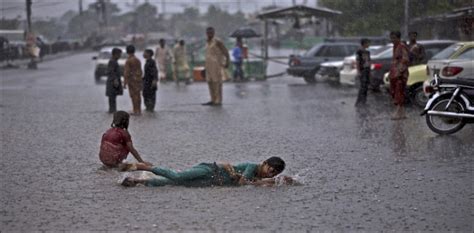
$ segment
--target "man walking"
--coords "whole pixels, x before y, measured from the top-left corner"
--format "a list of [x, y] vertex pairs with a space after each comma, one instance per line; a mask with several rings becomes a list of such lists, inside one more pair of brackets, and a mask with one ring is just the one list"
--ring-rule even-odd
[[166, 80], [167, 76], [167, 65], [170, 60], [172, 60], [172, 56], [171, 52], [167, 46], [166, 47], [166, 43], [164, 39], [160, 39], [159, 41], [159, 45], [156, 49], [155, 54], [155, 58], [159, 68], [159, 76], [160, 80]]
[[234, 47], [232, 51], [233, 61], [234, 68], [233, 77], [234, 82], [238, 81], [242, 81], [244, 80], [244, 76], [242, 67], [243, 63], [243, 49], [242, 40], [241, 38], [237, 38], [236, 47]]
[[145, 107], [147, 112], [153, 112], [154, 110], [156, 99], [156, 95], [158, 79], [158, 72], [155, 60], [152, 59], [153, 55], [153, 50], [149, 49], [146, 49], [143, 54], [143, 56], [146, 61], [144, 68], [143, 89], [143, 95]]
[[396, 106], [396, 110], [392, 116], [392, 120], [398, 120], [406, 118], [404, 107], [405, 97], [405, 91], [409, 74], [408, 70], [409, 62], [409, 51], [406, 45], [401, 42], [401, 33], [398, 31], [392, 31], [390, 34], [390, 38], [393, 44], [393, 54], [389, 76], [390, 78], [390, 91], [393, 99]]
[[366, 103], [368, 87], [370, 82], [369, 77], [370, 79], [370, 53], [367, 49], [370, 45], [370, 40], [365, 38], [360, 41], [361, 46], [356, 52], [356, 62], [358, 73], [360, 80], [360, 86], [358, 96], [355, 105], [357, 107], [365, 105]]
[[413, 31], [409, 33], [409, 46], [408, 44], [409, 51], [410, 65], [412, 66], [416, 65], [421, 64], [424, 62], [425, 56], [425, 50], [423, 46], [421, 44], [417, 43], [417, 32]]
[[141, 67], [141, 63], [138, 58], [134, 56], [135, 51], [135, 47], [133, 45], [129, 45], [125, 48], [128, 55], [128, 59], [126, 61], [124, 68], [124, 90], [129, 86], [129, 92], [132, 102], [133, 107], [133, 111], [130, 115], [141, 115], [141, 95], [140, 93], [142, 89], [142, 75], [143, 75]]
[[206, 30], [207, 37], [207, 41], [205, 67], [206, 78], [208, 83], [210, 93], [211, 101], [203, 104], [203, 105], [214, 106], [218, 106], [222, 105], [222, 81], [223, 68], [228, 68], [230, 60], [228, 50], [220, 39], [214, 37], [215, 31], [213, 27], [208, 27]]
[[185, 80], [185, 84], [189, 84], [189, 67], [187, 57], [187, 53], [184, 40], [180, 40], [177, 45], [173, 50], [174, 64], [174, 70], [176, 78], [175, 78], [178, 85], [180, 80]]
[[123, 90], [120, 77], [121, 77], [118, 61], [121, 56], [122, 52], [119, 48], [112, 48], [112, 55], [109, 61], [107, 70], [106, 92], [106, 96], [108, 96], [109, 102], [109, 113], [114, 113], [117, 111], [116, 102], [116, 95], [123, 95]]

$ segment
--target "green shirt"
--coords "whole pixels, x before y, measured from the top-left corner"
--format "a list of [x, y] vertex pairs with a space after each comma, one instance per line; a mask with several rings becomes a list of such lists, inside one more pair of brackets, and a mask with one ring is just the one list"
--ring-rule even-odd
[[257, 172], [258, 164], [250, 163], [243, 163], [233, 166], [236, 173], [238, 173], [245, 177], [245, 179], [249, 180], [253, 180], [255, 177]]

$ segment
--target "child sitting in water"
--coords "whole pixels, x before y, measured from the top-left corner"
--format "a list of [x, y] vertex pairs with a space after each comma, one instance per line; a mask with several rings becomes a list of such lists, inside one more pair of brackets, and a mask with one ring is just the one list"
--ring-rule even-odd
[[[260, 164], [248, 163], [244, 163], [233, 166], [229, 164], [201, 163], [185, 171], [179, 172], [166, 168], [158, 167], [152, 167], [151, 165], [139, 163], [137, 164], [129, 164], [125, 169], [129, 171], [137, 170], [148, 171], [164, 178], [139, 179], [128, 177], [122, 182], [122, 186], [131, 187], [141, 183], [147, 186], [162, 186], [169, 185], [198, 187], [219, 186], [233, 186], [250, 184], [251, 185], [274, 185], [277, 181], [274, 177], [282, 172], [285, 167], [285, 163], [280, 157], [271, 157]], [[294, 180], [290, 177], [284, 176], [282, 183], [293, 184]]]
[[146, 162], [141, 158], [139, 154], [134, 147], [129, 132], [127, 131], [130, 117], [128, 113], [123, 111], [116, 111], [113, 116], [113, 121], [110, 128], [103, 134], [100, 148], [99, 157], [103, 164], [109, 167], [113, 167], [126, 166], [121, 162], [126, 159], [129, 152], [135, 157], [137, 161], [151, 166], [151, 163]]

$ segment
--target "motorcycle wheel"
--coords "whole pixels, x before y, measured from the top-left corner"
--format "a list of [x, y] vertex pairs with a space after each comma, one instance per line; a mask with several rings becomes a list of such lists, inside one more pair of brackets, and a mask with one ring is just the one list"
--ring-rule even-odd
[[[429, 128], [436, 133], [444, 135], [452, 134], [460, 130], [464, 127], [465, 123], [462, 118], [457, 118], [442, 116], [438, 116], [426, 114], [426, 122]], [[459, 113], [464, 111], [464, 107], [458, 100], [453, 100], [451, 104], [447, 110], [449, 112]], [[444, 111], [449, 101], [449, 97], [446, 97], [436, 102], [431, 110], [438, 111]]]

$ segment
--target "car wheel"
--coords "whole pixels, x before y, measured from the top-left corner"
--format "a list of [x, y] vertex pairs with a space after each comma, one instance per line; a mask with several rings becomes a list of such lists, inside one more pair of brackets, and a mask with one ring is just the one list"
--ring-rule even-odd
[[306, 74], [304, 77], [305, 82], [309, 84], [316, 84], [316, 76], [315, 78], [316, 73], [314, 72], [309, 73], [311, 74]]
[[425, 107], [429, 99], [424, 93], [423, 90], [423, 86], [421, 85], [414, 89], [411, 96], [411, 100], [416, 106], [421, 107]]
[[101, 75], [99, 74], [95, 74], [95, 81], [98, 82], [101, 80]]

